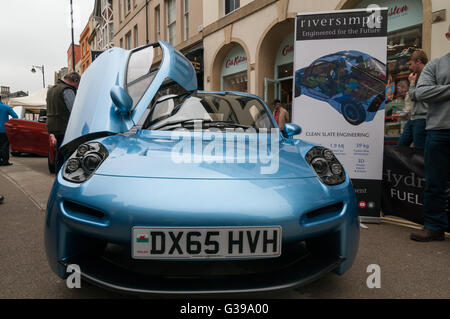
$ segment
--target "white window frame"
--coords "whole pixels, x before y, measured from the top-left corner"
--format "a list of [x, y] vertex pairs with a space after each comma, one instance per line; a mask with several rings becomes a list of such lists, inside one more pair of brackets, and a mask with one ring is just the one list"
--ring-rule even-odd
[[[167, 42], [168, 42], [173, 46], [177, 45], [176, 44], [176, 0], [167, 0], [165, 1], [166, 9], [166, 22], [167, 38]], [[170, 12], [169, 3], [172, 2], [173, 2], [175, 7], [174, 19], [170, 23], [169, 18], [169, 10]], [[175, 38], [171, 39], [170, 34], [170, 28], [173, 28], [171, 27], [175, 28], [174, 37]]]
[[131, 29], [129, 32], [125, 34], [125, 48], [126, 50], [130, 50], [132, 49], [131, 45], [132, 47], [132, 36]]
[[122, 0], [120, 0], [118, 1], [119, 7], [119, 20], [121, 23], [122, 19]]
[[138, 47], [139, 46], [138, 31], [138, 25], [136, 24], [133, 29], [133, 34], [134, 48]]
[[125, 0], [125, 14], [128, 14], [131, 10], [132, 7], [131, 0]]

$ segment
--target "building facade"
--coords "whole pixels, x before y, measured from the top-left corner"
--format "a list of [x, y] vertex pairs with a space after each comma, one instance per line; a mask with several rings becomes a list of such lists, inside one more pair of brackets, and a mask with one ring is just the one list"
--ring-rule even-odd
[[84, 72], [90, 64], [91, 62], [91, 51], [88, 39], [89, 39], [90, 33], [90, 26], [89, 21], [80, 36], [81, 57], [81, 72], [80, 74], [84, 73]]
[[[112, 18], [112, 27], [108, 29], [109, 34], [113, 33], [113, 45], [126, 49], [131, 49], [160, 40], [167, 41], [189, 58], [197, 70], [199, 88], [209, 90], [227, 90], [244, 91], [258, 95], [269, 103], [278, 97], [290, 112], [292, 101], [295, 16], [300, 13], [360, 8], [365, 8], [372, 3], [388, 8], [388, 72], [394, 84], [401, 84], [407, 72], [405, 65], [406, 57], [415, 49], [423, 49], [431, 59], [448, 52], [448, 43], [442, 38], [449, 23], [447, 17], [450, 6], [449, 0], [304, 0], [300, 1], [286, 0], [97, 0], [95, 12], [103, 12], [104, 25], [111, 25], [105, 17]], [[104, 36], [100, 36], [98, 28], [91, 32], [90, 41], [96, 39], [97, 45]], [[402, 94], [397, 94], [395, 103], [401, 105]], [[106, 7], [110, 8], [114, 14], [104, 14]], [[159, 63], [161, 57], [158, 52], [154, 62]], [[92, 50], [101, 49], [91, 43]]]
[[[77, 71], [77, 69], [80, 69], [81, 63], [80, 64], [81, 58], [81, 49], [80, 45], [73, 45], [71, 44], [68, 49], [67, 51], [68, 65], [68, 71], [69, 73], [75, 71]], [[75, 59], [72, 58], [73, 54], [74, 51], [75, 55]], [[74, 66], [73, 62], [75, 60], [75, 64]], [[73, 50], [72, 49], [73, 46]]]
[[409, 48], [421, 48], [432, 58], [436, 57], [448, 52], [448, 44], [442, 40], [449, 22], [445, 19], [433, 24], [432, 17], [434, 12], [442, 10], [446, 16], [450, 6], [449, 1], [441, 0], [328, 0], [323, 1], [309, 0], [296, 1], [290, 0], [203, 0], [203, 28], [202, 32], [204, 52], [204, 74], [206, 90], [233, 90], [249, 92], [257, 95], [269, 102], [278, 97], [290, 112], [292, 102], [293, 48], [295, 27], [294, 23], [297, 13], [326, 11], [343, 9], [364, 8], [373, 3], [389, 8], [388, 61], [395, 61], [397, 55]]
[[[114, 46], [114, 21], [113, 6], [113, 0], [96, 0], [94, 5], [93, 18], [90, 22], [91, 24], [91, 36], [89, 40], [92, 47], [92, 51], [104, 51]], [[116, 0], [114, 2], [118, 2]]]
[[63, 79], [63, 78], [68, 72], [68, 68], [66, 67], [64, 67], [59, 70], [60, 71], [55, 71], [54, 76], [54, 83], [56, 83], [59, 79]]

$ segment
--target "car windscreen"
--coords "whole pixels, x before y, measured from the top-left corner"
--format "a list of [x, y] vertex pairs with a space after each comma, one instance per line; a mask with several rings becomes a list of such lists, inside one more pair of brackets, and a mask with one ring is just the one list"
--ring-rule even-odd
[[155, 130], [169, 130], [179, 128], [193, 128], [193, 122], [197, 121], [201, 123], [199, 126], [205, 129], [212, 127], [217, 128], [253, 128], [257, 130], [265, 128], [269, 130], [275, 127], [265, 106], [258, 98], [238, 95], [228, 93], [224, 94], [206, 93], [196, 93], [194, 94], [170, 95], [161, 97], [155, 102], [143, 127], [144, 128]]
[[150, 46], [140, 50], [136, 51], [131, 54], [128, 62], [126, 80], [126, 88], [128, 93], [133, 100], [133, 109], [134, 109], [150, 85], [158, 70], [152, 70], [152, 66], [154, 55], [154, 47]]

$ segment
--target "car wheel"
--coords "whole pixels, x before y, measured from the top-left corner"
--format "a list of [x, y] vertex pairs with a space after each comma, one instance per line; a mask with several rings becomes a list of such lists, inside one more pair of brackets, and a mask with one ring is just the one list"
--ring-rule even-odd
[[50, 161], [50, 157], [48, 157], [48, 168], [50, 173], [55, 174], [55, 163], [51, 163]]
[[348, 122], [353, 125], [358, 125], [365, 121], [366, 117], [366, 113], [362, 106], [357, 102], [353, 101], [347, 101], [343, 103], [341, 107], [342, 113], [344, 117], [347, 121]]
[[17, 157], [21, 155], [21, 152], [15, 151], [11, 151], [11, 155], [15, 157]]

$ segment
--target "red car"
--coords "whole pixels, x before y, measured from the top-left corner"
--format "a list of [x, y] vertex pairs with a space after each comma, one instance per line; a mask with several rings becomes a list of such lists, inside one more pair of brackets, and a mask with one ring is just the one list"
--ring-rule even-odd
[[30, 153], [48, 157], [48, 165], [50, 173], [54, 173], [55, 145], [56, 140], [53, 135], [49, 135], [46, 129], [45, 122], [45, 112], [41, 112], [37, 118], [35, 113], [27, 111], [24, 117], [20, 119], [10, 119], [5, 125], [5, 130], [10, 143], [11, 153], [13, 156], [17, 156], [23, 153]]

